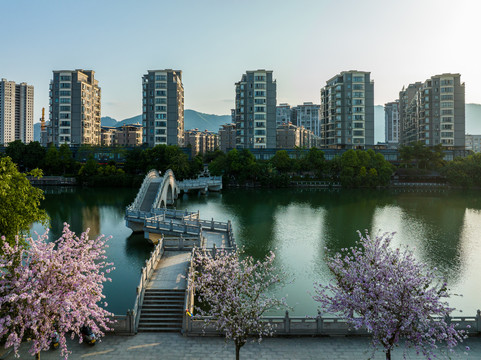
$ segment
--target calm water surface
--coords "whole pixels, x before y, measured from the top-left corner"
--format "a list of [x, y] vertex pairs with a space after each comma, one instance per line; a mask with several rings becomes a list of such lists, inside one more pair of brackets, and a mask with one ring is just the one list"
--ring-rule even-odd
[[[394, 245], [405, 244], [414, 250], [417, 258], [440, 270], [447, 278], [451, 291], [465, 296], [452, 298], [449, 303], [468, 316], [474, 316], [476, 309], [481, 308], [481, 192], [407, 192], [348, 190], [336, 191], [280, 189], [276, 190], [225, 190], [221, 193], [212, 193], [207, 196], [187, 195], [177, 200], [176, 207], [180, 209], [199, 210], [201, 218], [223, 221], [232, 220], [238, 245], [243, 246], [247, 253], [261, 259], [271, 250], [275, 252], [277, 265], [292, 276], [292, 282], [281, 288], [274, 290], [277, 295], [286, 297], [294, 315], [316, 315], [317, 307], [310, 295], [315, 281], [327, 282], [330, 276], [324, 261], [325, 247], [336, 250], [353, 245], [358, 238], [357, 231], [367, 229], [373, 234], [380, 232], [395, 232]], [[124, 216], [125, 207], [135, 199], [136, 190], [124, 189], [75, 189], [70, 192], [47, 194], [44, 205], [51, 218], [53, 238], [59, 237], [64, 221], [70, 223], [74, 231], [79, 232], [90, 226], [92, 236], [99, 234], [113, 235], [108, 252], [109, 259], [115, 263], [116, 271], [111, 273], [112, 283], [106, 283], [105, 290], [110, 310], [120, 315], [133, 306], [141, 268], [153, 247], [140, 235], [133, 235], [125, 225]], [[35, 225], [33, 230], [42, 231], [39, 226]]]

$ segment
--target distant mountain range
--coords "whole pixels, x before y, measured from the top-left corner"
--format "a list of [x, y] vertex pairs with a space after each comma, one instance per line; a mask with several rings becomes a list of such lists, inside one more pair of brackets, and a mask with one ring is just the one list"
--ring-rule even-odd
[[[223, 115], [207, 114], [188, 109], [184, 111], [184, 127], [186, 130], [195, 129], [217, 132], [222, 124], [231, 123], [231, 115]], [[481, 104], [466, 104], [466, 134], [481, 134]], [[381, 104], [374, 107], [375, 125], [375, 142], [384, 142], [385, 137], [384, 132], [385, 127], [384, 108]], [[119, 121], [107, 116], [101, 118], [101, 125], [116, 127], [128, 124], [138, 123], [142, 123], [142, 116], [138, 115]], [[40, 123], [34, 123], [34, 140], [40, 141]]]
[[[187, 130], [193, 129], [206, 130], [216, 132], [218, 132], [219, 128], [222, 124], [231, 123], [231, 115], [218, 115], [201, 113], [194, 110], [188, 109], [184, 111], [184, 128]], [[127, 124], [142, 123], [142, 118], [141, 114], [136, 116], [119, 121], [111, 117], [106, 116], [101, 118], [101, 125], [104, 126], [119, 127]], [[34, 141], [40, 141], [40, 123], [34, 123]]]

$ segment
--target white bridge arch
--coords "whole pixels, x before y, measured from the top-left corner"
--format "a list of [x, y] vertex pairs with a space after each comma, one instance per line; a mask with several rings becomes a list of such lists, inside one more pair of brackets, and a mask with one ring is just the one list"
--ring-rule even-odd
[[165, 172], [162, 181], [158, 189], [157, 194], [151, 206], [152, 210], [154, 209], [163, 208], [168, 205], [172, 205], [177, 198], [180, 191], [173, 172], [171, 169], [170, 169]]
[[168, 169], [163, 176], [156, 170], [151, 170], [146, 176], [133, 203], [127, 207], [127, 212], [132, 211], [136, 212], [151, 213], [155, 210], [174, 204], [175, 199], [177, 199], [181, 191], [186, 193], [190, 190], [196, 190], [204, 192], [208, 190], [215, 191], [220, 191], [222, 188], [222, 177], [199, 177], [196, 179], [192, 179], [181, 181], [177, 181], [172, 170]]

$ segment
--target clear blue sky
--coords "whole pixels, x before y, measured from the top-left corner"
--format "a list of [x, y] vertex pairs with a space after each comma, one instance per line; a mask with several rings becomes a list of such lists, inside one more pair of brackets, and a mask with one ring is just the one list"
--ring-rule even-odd
[[234, 85], [245, 71], [262, 68], [272, 70], [277, 81], [277, 103], [286, 102], [295, 105], [307, 101], [319, 103], [319, 90], [329, 78], [343, 70], [357, 69], [370, 72], [375, 82], [375, 104], [382, 104], [396, 99], [402, 86], [444, 72], [460, 73], [466, 85], [466, 102], [481, 103], [481, 1], [475, 0], [378, 0], [250, 1], [215, 0], [210, 1], [162, 0], [134, 1], [112, 0], [52, 1], [0, 0], [0, 77], [19, 82], [24, 81], [35, 86], [35, 123], [40, 116], [42, 106], [48, 107], [48, 87], [53, 70], [82, 68], [95, 70], [102, 90], [102, 116], [111, 116], [118, 120], [141, 114], [141, 76], [149, 69], [182, 69], [186, 108], [214, 114], [229, 114], [234, 102]]

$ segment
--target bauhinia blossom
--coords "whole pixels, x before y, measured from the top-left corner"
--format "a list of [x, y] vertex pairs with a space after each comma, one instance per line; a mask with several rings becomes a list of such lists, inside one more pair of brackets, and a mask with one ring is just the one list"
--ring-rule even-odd
[[247, 342], [248, 336], [254, 334], [260, 342], [263, 337], [273, 335], [273, 328], [271, 324], [262, 320], [262, 315], [268, 310], [287, 306], [285, 300], [272, 298], [266, 292], [272, 285], [280, 283], [284, 279], [285, 275], [274, 270], [273, 264], [275, 257], [272, 251], [263, 262], [254, 261], [252, 257], [246, 256], [241, 260], [237, 251], [228, 253], [222, 249], [213, 258], [209, 252], [197, 251], [195, 259], [196, 270], [189, 275], [197, 294], [200, 305], [196, 307], [197, 315], [209, 317], [205, 321], [205, 325], [214, 325], [216, 329], [224, 333], [226, 338], [234, 341], [236, 348], [236, 359], [239, 359], [240, 348]]
[[455, 325], [445, 321], [453, 310], [444, 299], [450, 297], [445, 280], [424, 264], [417, 261], [409, 248], [400, 249], [391, 247], [391, 241], [394, 233], [371, 237], [367, 232], [364, 236], [359, 232], [360, 239], [356, 247], [344, 249], [328, 258], [327, 264], [333, 276], [333, 280], [326, 286], [317, 283], [315, 300], [319, 302], [323, 311], [331, 313], [340, 313], [356, 330], [364, 326], [372, 335], [373, 348], [382, 347], [386, 354], [386, 359], [390, 359], [391, 352], [402, 338], [408, 347], [413, 347], [430, 359], [439, 342], [444, 342], [450, 350], [466, 338], [465, 331], [455, 329]]
[[88, 239], [88, 229], [78, 237], [70, 229], [66, 223], [62, 235], [57, 241], [47, 242], [47, 232], [36, 239], [31, 238], [27, 239], [27, 248], [20, 246], [18, 236], [15, 244], [11, 245], [7, 242], [3, 242], [3, 248], [0, 254], [0, 337], [6, 337], [5, 347], [13, 347], [17, 355], [21, 341], [31, 338], [30, 354], [39, 356], [40, 351], [49, 349], [52, 336], [57, 331], [63, 357], [68, 358], [68, 353], [65, 334], [70, 331], [72, 340], [76, 334], [82, 342], [81, 330], [82, 325], [90, 325], [95, 335], [104, 336], [102, 330], [109, 330], [110, 318], [113, 314], [101, 307], [100, 303], [105, 297], [102, 293], [104, 281], [110, 281], [106, 274], [113, 270], [112, 264], [106, 262], [105, 249], [108, 245], [103, 235], [95, 239]]

